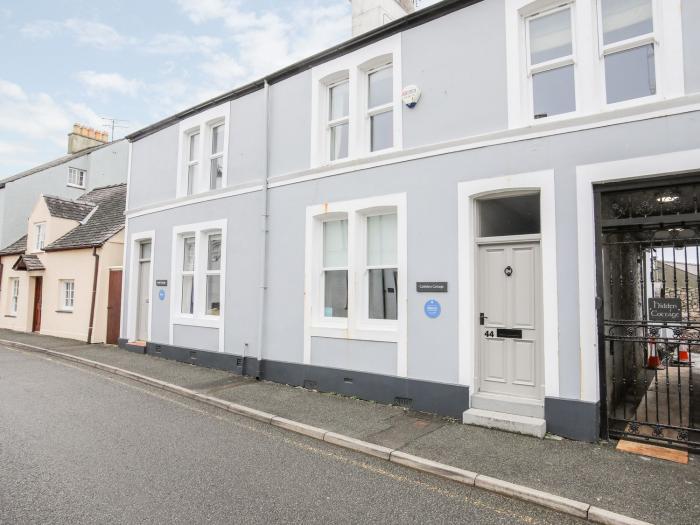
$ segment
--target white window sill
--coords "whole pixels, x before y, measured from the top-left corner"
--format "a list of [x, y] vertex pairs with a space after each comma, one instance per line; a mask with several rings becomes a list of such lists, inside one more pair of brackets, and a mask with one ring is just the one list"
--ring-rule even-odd
[[67, 186], [70, 187], [79, 189], [83, 189], [83, 190], [87, 187], [84, 185], [80, 185], [69, 183], [67, 183]]
[[389, 329], [369, 328], [356, 329], [338, 328], [334, 328], [326, 326], [312, 326], [310, 329], [310, 337], [319, 337], [339, 339], [387, 342], [398, 342], [398, 329], [394, 328]]
[[173, 325], [194, 326], [198, 327], [213, 328], [220, 329], [222, 321], [220, 317], [209, 316], [207, 317], [189, 317], [177, 316], [173, 318]]

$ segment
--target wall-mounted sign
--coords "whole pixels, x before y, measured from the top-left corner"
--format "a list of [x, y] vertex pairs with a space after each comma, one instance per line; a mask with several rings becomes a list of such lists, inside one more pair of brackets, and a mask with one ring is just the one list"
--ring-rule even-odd
[[424, 311], [427, 317], [434, 319], [440, 316], [441, 312], [441, 306], [439, 302], [433, 299], [431, 299], [425, 303], [424, 307]]
[[168, 285], [168, 281], [166, 280], [156, 280], [156, 286], [159, 287], [167, 287]]
[[662, 322], [678, 322], [682, 321], [682, 307], [680, 298], [648, 298], [648, 320]]
[[403, 88], [402, 93], [402, 100], [405, 105], [409, 108], [415, 107], [419, 100], [421, 96], [421, 91], [419, 87], [415, 85], [410, 85]]
[[165, 300], [166, 294], [165, 290], [164, 289], [160, 289], [162, 290], [159, 290], [159, 295], [158, 293], [159, 298], [161, 301]]
[[426, 293], [433, 292], [442, 293], [446, 293], [448, 290], [448, 282], [416, 282], [416, 291]]

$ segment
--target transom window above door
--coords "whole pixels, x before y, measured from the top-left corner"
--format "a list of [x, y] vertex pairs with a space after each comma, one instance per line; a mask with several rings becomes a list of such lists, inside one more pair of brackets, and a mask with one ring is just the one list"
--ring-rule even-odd
[[230, 104], [226, 103], [184, 120], [180, 125], [179, 172], [178, 196], [188, 196], [220, 189], [226, 186], [227, 175], [228, 128], [230, 108]]
[[523, 195], [511, 195], [483, 198], [478, 200], [478, 237], [500, 237], [537, 234], [541, 234], [540, 213], [540, 193], [532, 193]]

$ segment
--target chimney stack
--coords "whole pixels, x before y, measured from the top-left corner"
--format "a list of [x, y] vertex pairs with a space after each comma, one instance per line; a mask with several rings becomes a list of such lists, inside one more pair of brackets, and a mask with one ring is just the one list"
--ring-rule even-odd
[[108, 133], [84, 126], [81, 124], [77, 123], [73, 125], [72, 132], [68, 134], [68, 154], [74, 154], [89, 148], [101, 145], [109, 142], [109, 137]]
[[352, 7], [352, 37], [360, 35], [415, 11], [415, 5], [414, 0], [350, 0]]

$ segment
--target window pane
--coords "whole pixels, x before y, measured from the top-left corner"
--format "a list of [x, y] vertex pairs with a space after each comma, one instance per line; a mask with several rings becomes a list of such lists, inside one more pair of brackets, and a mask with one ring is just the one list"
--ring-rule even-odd
[[193, 281], [194, 279], [192, 275], [187, 275], [182, 277], [182, 290], [181, 309], [181, 313], [192, 314], [194, 310], [194, 292]]
[[221, 235], [209, 235], [208, 242], [208, 261], [207, 266], [209, 271], [216, 271], [221, 269]]
[[198, 165], [193, 165], [188, 167], [187, 188], [187, 194], [190, 195], [194, 194], [196, 177], [197, 177], [197, 173]]
[[533, 104], [534, 116], [536, 119], [576, 111], [575, 90], [574, 66], [572, 65], [546, 71], [533, 75]]
[[606, 90], [608, 103], [613, 103], [631, 99], [654, 95], [656, 91], [654, 45], [648, 45], [608, 55], [605, 58]]
[[323, 223], [324, 234], [323, 257], [323, 266], [327, 268], [347, 267], [348, 233], [348, 223], [347, 219], [328, 221]]
[[206, 285], [206, 315], [220, 315], [220, 275], [208, 275]]
[[536, 64], [563, 57], [569, 56], [573, 53], [572, 42], [571, 19], [570, 9], [565, 9], [551, 14], [530, 20], [529, 26], [530, 36], [530, 52], [531, 64]]
[[348, 314], [348, 310], [347, 306], [348, 300], [348, 274], [347, 270], [338, 270], [334, 271], [328, 271], [324, 272], [324, 317], [333, 317], [346, 318]]
[[199, 155], [199, 133], [196, 133], [189, 136], [189, 160], [192, 161], [198, 159]]
[[603, 44], [609, 44], [653, 32], [652, 0], [602, 0]]
[[349, 83], [347, 81], [329, 88], [330, 101], [329, 102], [329, 120], [335, 120], [343, 117], [347, 117], [349, 113]]
[[532, 195], [487, 199], [479, 201], [480, 237], [532, 234], [540, 233], [540, 198], [538, 193]]
[[388, 214], [384, 215], [368, 217], [367, 222], [367, 264], [371, 266], [394, 265], [397, 263], [397, 214]]
[[375, 72], [374, 72], [369, 75], [369, 88], [368, 107], [371, 108], [383, 105], [393, 101], [393, 71], [392, 67], [388, 67]]
[[224, 125], [222, 124], [212, 128], [212, 144], [211, 153], [214, 154], [223, 152], [224, 140]]
[[183, 239], [183, 271], [194, 271], [195, 257], [195, 237], [188, 237]]
[[398, 272], [396, 268], [388, 269], [375, 269], [369, 271], [369, 319], [397, 319], [397, 282]]
[[223, 157], [219, 157], [211, 160], [210, 173], [210, 189], [218, 189], [222, 187], [223, 173]]
[[388, 111], [372, 116], [371, 119], [371, 151], [377, 151], [388, 148], [393, 147], [393, 111]]
[[330, 152], [330, 156], [331, 160], [335, 160], [345, 158], [348, 156], [348, 141], [349, 137], [348, 132], [349, 128], [349, 124], [343, 124], [341, 125], [333, 126], [330, 130], [331, 135]]
[[144, 242], [140, 244], [140, 259], [147, 260], [151, 258], [151, 243], [149, 242]]

